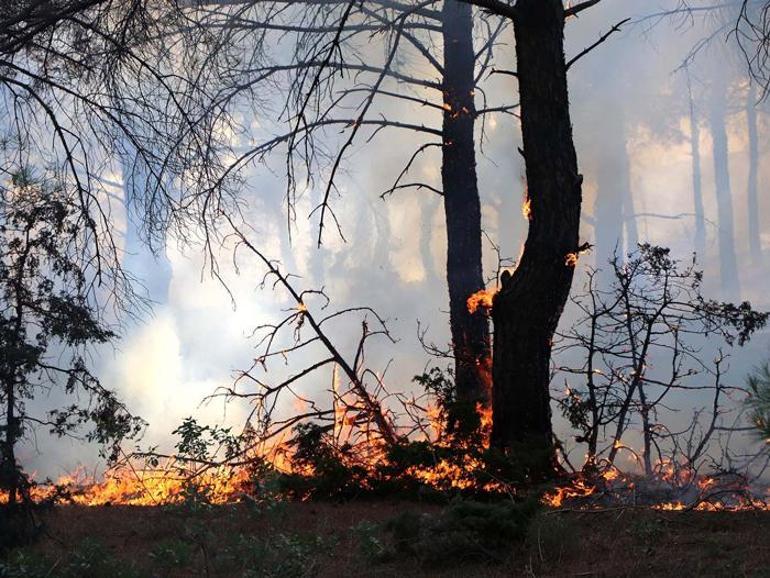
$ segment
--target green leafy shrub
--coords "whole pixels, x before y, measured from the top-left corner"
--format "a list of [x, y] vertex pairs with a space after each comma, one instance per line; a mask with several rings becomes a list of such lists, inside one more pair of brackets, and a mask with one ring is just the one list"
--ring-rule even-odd
[[747, 383], [749, 388], [750, 396], [747, 402], [751, 412], [749, 417], [756, 428], [759, 435], [766, 440], [770, 440], [770, 364], [766, 363], [753, 371], [747, 378]]
[[143, 575], [131, 564], [116, 558], [98, 541], [91, 539], [85, 539], [63, 558], [55, 560], [33, 554], [24, 550], [17, 550], [11, 553], [5, 561], [0, 561], [0, 578], [42, 578], [54, 576], [58, 578], [138, 578]]
[[424, 564], [436, 566], [473, 561], [502, 562], [516, 545], [522, 543], [527, 535], [530, 523], [538, 508], [537, 502], [531, 501], [520, 503], [507, 502], [485, 503], [470, 501], [456, 501], [436, 515], [422, 514], [406, 511], [388, 523], [387, 529], [391, 536], [393, 551], [403, 555], [414, 555]]
[[178, 539], [169, 539], [161, 542], [154, 547], [149, 556], [156, 566], [163, 568], [179, 568], [187, 566], [190, 562], [193, 554], [193, 547], [189, 542]]
[[311, 472], [286, 474], [280, 477], [281, 489], [293, 497], [312, 497], [317, 499], [350, 498], [361, 493], [368, 483], [368, 473], [366, 469], [355, 464], [351, 449], [348, 445], [337, 446], [328, 433], [328, 429], [316, 424], [310, 423], [297, 425], [292, 443], [296, 449], [292, 459], [299, 471]]

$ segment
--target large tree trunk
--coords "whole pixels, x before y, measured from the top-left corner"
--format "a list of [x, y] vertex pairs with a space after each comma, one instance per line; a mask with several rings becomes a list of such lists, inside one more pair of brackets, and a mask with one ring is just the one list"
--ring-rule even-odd
[[690, 128], [690, 139], [692, 163], [692, 172], [694, 219], [695, 232], [694, 237], [694, 247], [697, 257], [703, 262], [706, 257], [706, 242], [705, 215], [703, 199], [702, 184], [700, 142], [700, 126], [693, 96], [690, 77], [688, 68], [687, 77], [689, 104]]
[[573, 255], [577, 252], [582, 194], [582, 178], [578, 173], [569, 109], [567, 77], [563, 45], [563, 8], [561, 0], [518, 0], [515, 30], [523, 144], [531, 212], [528, 236], [517, 268], [494, 299], [493, 314], [495, 341], [493, 369], [494, 393], [492, 445], [507, 452], [525, 446], [541, 457], [534, 466], [533, 476], [549, 475], [554, 460], [549, 389], [549, 367], [553, 336], [569, 293], [574, 271]]
[[712, 98], [710, 114], [710, 124], [713, 142], [714, 174], [718, 213], [720, 264], [722, 297], [727, 300], [738, 300], [740, 295], [740, 288], [736, 257], [734, 233], [734, 219], [729, 168], [728, 143], [725, 120], [726, 116], [726, 81], [716, 78], [712, 91]]
[[751, 83], [749, 88], [746, 106], [749, 142], [749, 164], [748, 187], [748, 232], [750, 252], [754, 266], [761, 265], [762, 259], [761, 234], [759, 215], [758, 182], [759, 154], [759, 147], [756, 106], [757, 100], [755, 85]]
[[467, 401], [485, 399], [487, 394], [484, 376], [490, 354], [488, 321], [482, 310], [472, 314], [468, 311], [467, 300], [472, 294], [484, 288], [482, 264], [481, 212], [476, 173], [474, 127], [476, 112], [474, 102], [474, 66], [472, 7], [461, 2], [447, 1], [443, 6], [444, 69], [444, 94], [442, 183], [447, 233], [447, 278], [450, 301], [450, 319], [452, 342], [455, 359], [455, 375], [458, 398]]

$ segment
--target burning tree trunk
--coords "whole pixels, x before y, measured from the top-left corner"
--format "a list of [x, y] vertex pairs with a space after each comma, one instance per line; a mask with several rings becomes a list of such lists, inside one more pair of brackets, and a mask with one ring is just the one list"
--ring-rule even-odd
[[490, 354], [488, 322], [482, 311], [470, 312], [466, 304], [469, 296], [484, 288], [482, 268], [481, 213], [476, 171], [474, 131], [475, 115], [474, 92], [475, 88], [472, 7], [458, 2], [445, 2], [443, 8], [444, 65], [443, 98], [443, 148], [442, 181], [447, 234], [447, 278], [450, 300], [450, 322], [455, 364], [455, 376], [458, 399], [466, 400], [486, 399], [488, 394], [483, 374]]
[[553, 452], [549, 384], [549, 365], [553, 336], [570, 290], [577, 254], [583, 179], [578, 171], [569, 111], [567, 72], [563, 46], [564, 10], [561, 0], [518, 0], [514, 20], [524, 153], [531, 212], [529, 232], [519, 264], [512, 276], [505, 275], [501, 290], [495, 297], [492, 313], [495, 331], [495, 342], [493, 368], [494, 392], [492, 444], [506, 451], [523, 444], [544, 453], [536, 474], [547, 475], [553, 460]]

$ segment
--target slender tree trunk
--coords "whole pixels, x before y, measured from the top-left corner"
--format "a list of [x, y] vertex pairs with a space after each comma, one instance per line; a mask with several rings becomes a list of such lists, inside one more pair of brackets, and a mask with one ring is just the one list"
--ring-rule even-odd
[[752, 81], [749, 88], [746, 106], [749, 142], [748, 206], [748, 233], [751, 258], [755, 266], [761, 265], [762, 260], [761, 233], [759, 215], [758, 182], [759, 154], [759, 147], [756, 106], [757, 100], [755, 85]]
[[600, 112], [603, 124], [608, 132], [596, 170], [597, 192], [594, 207], [595, 229], [595, 252], [597, 266], [607, 272], [600, 277], [605, 285], [611, 281], [613, 276], [607, 269], [609, 261], [616, 253], [622, 257], [625, 250], [624, 243], [624, 229], [629, 235], [629, 249], [634, 249], [638, 240], [633, 206], [630, 202], [630, 164], [626, 148], [625, 118], [622, 110], [614, 105], [610, 107], [604, 107]]
[[725, 120], [726, 114], [726, 83], [718, 78], [712, 88], [712, 98], [710, 116], [710, 123], [713, 142], [713, 154], [715, 185], [718, 209], [719, 241], [721, 281], [722, 296], [724, 299], [735, 300], [739, 298], [740, 288], [736, 256], [734, 234], [734, 220], [729, 168], [728, 145]]
[[528, 236], [518, 266], [510, 278], [506, 278], [494, 301], [493, 314], [495, 333], [494, 366], [494, 395], [492, 445], [505, 451], [512, 451], [524, 444], [539, 458], [533, 466], [533, 477], [549, 476], [554, 462], [549, 387], [549, 367], [553, 336], [568, 296], [574, 272], [572, 256], [577, 252], [582, 196], [582, 178], [578, 171], [569, 110], [567, 75], [563, 46], [564, 10], [561, 0], [519, 0], [516, 7], [518, 17], [514, 21], [524, 154], [531, 212]]
[[700, 147], [700, 128], [699, 121], [692, 92], [691, 81], [688, 68], [687, 73], [687, 80], [689, 100], [690, 132], [690, 137], [692, 164], [693, 197], [695, 233], [694, 238], [694, 249], [697, 256], [701, 261], [706, 259], [706, 242], [705, 215], [702, 188], [701, 158]]
[[18, 490], [19, 474], [16, 462], [15, 451], [16, 435], [18, 427], [16, 427], [17, 419], [15, 415], [15, 390], [13, 378], [9, 378], [5, 384], [6, 410], [5, 437], [2, 446], [2, 458], [0, 462], [2, 470], [3, 489], [8, 490], [8, 504], [13, 507], [17, 503], [18, 495]]
[[472, 6], [460, 2], [448, 1], [443, 4], [444, 69], [444, 94], [442, 183], [447, 233], [447, 278], [450, 300], [450, 322], [455, 365], [455, 375], [458, 399], [469, 401], [488, 398], [483, 376], [490, 352], [488, 321], [482, 310], [472, 314], [467, 309], [467, 299], [474, 293], [484, 288], [482, 264], [481, 212], [476, 173], [474, 128], [476, 112], [474, 102], [474, 66]]
[[[627, 252], [633, 251], [637, 249], [639, 242], [639, 236], [637, 219], [631, 180], [631, 173], [630, 160], [626, 149], [624, 148], [626, 166], [622, 190], [622, 195], [623, 219], [626, 247]], [[624, 129], [624, 139], [626, 134]]]

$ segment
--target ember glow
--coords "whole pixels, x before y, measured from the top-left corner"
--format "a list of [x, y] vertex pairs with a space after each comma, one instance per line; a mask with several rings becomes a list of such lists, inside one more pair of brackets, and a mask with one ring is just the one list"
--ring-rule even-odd
[[767, 496], [762, 496], [745, 477], [737, 474], [703, 475], [685, 467], [678, 467], [668, 462], [658, 464], [654, 476], [646, 477], [642, 475], [625, 473], [612, 466], [599, 474], [580, 473], [544, 494], [542, 500], [543, 504], [551, 508], [567, 508], [581, 510], [597, 510], [621, 507], [643, 507], [661, 511], [725, 511], [770, 510], [770, 501]]

